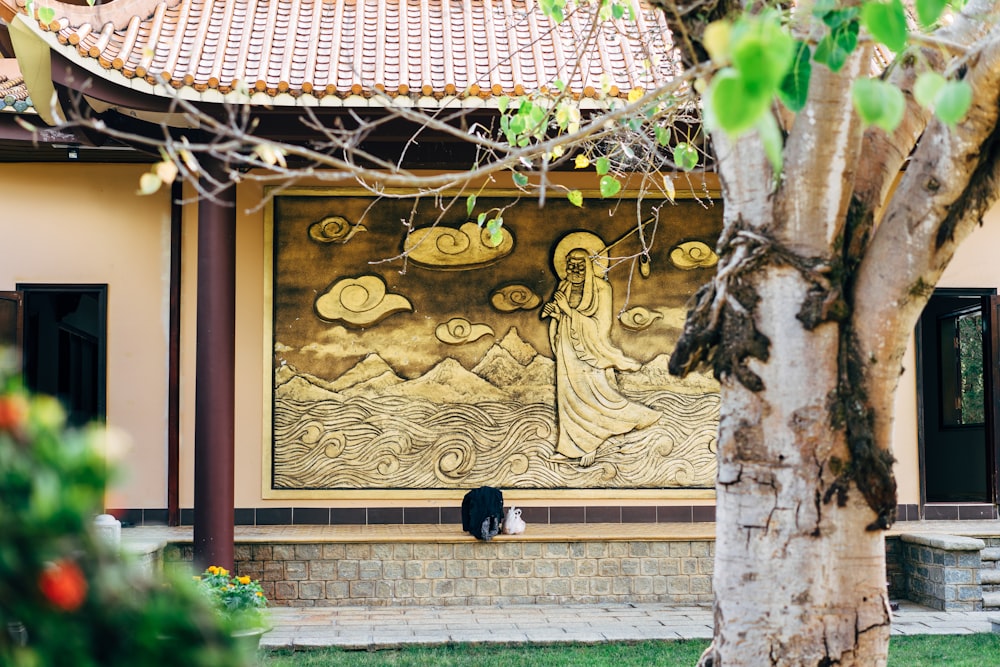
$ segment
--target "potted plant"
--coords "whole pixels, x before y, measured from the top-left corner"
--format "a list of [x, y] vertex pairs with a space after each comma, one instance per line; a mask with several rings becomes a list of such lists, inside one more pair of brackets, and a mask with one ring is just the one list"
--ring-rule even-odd
[[234, 636], [242, 639], [256, 648], [262, 635], [271, 629], [264, 614], [268, 602], [259, 582], [247, 576], [236, 576], [227, 569], [212, 565], [196, 577], [200, 587], [230, 628]]

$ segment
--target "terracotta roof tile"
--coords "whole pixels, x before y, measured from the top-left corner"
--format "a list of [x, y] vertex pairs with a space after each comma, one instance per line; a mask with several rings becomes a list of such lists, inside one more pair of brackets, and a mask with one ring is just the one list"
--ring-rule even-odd
[[25, 84], [24, 79], [16, 65], [16, 62], [11, 59], [0, 58], [0, 113], [19, 113], [34, 112], [33, 104]]
[[[151, 85], [164, 84], [182, 90], [231, 92], [244, 81], [249, 89], [275, 94], [324, 96], [421, 95], [431, 97], [516, 95], [563, 81], [576, 97], [597, 97], [610, 81], [611, 93], [624, 96], [634, 87], [649, 88], [670, 78], [677, 67], [663, 16], [648, 10], [633, 21], [608, 21], [597, 30], [594, 43], [586, 43], [593, 17], [590, 5], [569, 9], [566, 21], [557, 26], [537, 9], [537, 0], [118, 0], [91, 8], [71, 6], [52, 0], [58, 19], [50, 26], [40, 26], [71, 59], [96, 59], [108, 72], [107, 77], [142, 77]], [[647, 53], [643, 44], [653, 43], [652, 53]]]

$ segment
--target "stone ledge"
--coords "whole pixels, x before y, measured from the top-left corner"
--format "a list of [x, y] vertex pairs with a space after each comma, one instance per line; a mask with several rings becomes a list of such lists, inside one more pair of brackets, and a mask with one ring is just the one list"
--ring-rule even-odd
[[[462, 530], [459, 524], [387, 524], [383, 525], [334, 525], [236, 526], [233, 540], [237, 543], [331, 543], [428, 543], [443, 544], [476, 543], [480, 541]], [[498, 535], [492, 541], [496, 543], [515, 542], [633, 542], [637, 541], [660, 542], [715, 541], [715, 523], [576, 523], [554, 524], [528, 523], [525, 533], [518, 535]], [[123, 528], [123, 539], [161, 541], [173, 544], [192, 543], [194, 530], [190, 527], [143, 527]]]
[[985, 548], [985, 542], [977, 538], [938, 534], [905, 533], [898, 536], [904, 542], [921, 545], [946, 551], [979, 551]]
[[981, 560], [986, 561], [995, 562], [1000, 561], [1000, 547], [987, 547], [982, 550], [981, 555]]

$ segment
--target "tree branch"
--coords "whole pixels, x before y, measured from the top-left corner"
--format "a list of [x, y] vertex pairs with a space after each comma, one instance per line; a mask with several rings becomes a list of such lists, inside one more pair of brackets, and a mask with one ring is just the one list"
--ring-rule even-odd
[[966, 80], [972, 86], [974, 99], [968, 117], [952, 130], [935, 121], [928, 127], [857, 270], [853, 292], [854, 312], [852, 320], [860, 362], [868, 367], [867, 390], [874, 412], [873, 435], [878, 446], [887, 449], [890, 443], [892, 403], [900, 371], [900, 362], [913, 328], [936, 283], [950, 261], [960, 241], [968, 235], [1000, 194], [997, 184], [1000, 152], [1000, 28], [993, 28], [987, 40], [974, 50]]

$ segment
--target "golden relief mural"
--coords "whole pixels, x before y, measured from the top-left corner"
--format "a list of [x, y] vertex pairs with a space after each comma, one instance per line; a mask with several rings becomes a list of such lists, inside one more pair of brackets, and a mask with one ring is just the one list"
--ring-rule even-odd
[[617, 213], [602, 201], [587, 201], [583, 210], [552, 199], [540, 210], [536, 202], [480, 198], [480, 206], [505, 208], [503, 235], [497, 244], [460, 210], [453, 221], [429, 204], [412, 216], [413, 202], [325, 196], [303, 192], [278, 195], [273, 202], [273, 374], [271, 484], [273, 490], [457, 489], [488, 485], [509, 489], [645, 489], [679, 487], [709, 488], [714, 484], [718, 389], [713, 379], [699, 374], [682, 381], [667, 373], [668, 356], [684, 322], [685, 305], [717, 260], [711, 249], [720, 227], [721, 210], [694, 200], [663, 207], [655, 224], [636, 229], [634, 209]]

